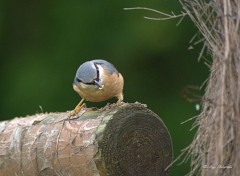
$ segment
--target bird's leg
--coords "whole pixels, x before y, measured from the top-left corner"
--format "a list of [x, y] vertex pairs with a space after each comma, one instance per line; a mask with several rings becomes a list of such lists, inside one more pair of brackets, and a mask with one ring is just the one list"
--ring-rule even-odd
[[119, 106], [120, 105], [123, 103], [123, 93], [122, 93], [118, 95], [117, 98], [118, 99], [116, 104]]
[[73, 111], [70, 112], [70, 116], [74, 116], [80, 112], [83, 106], [85, 106], [85, 104], [84, 102], [83, 104], [84, 100], [83, 98], [78, 104]]

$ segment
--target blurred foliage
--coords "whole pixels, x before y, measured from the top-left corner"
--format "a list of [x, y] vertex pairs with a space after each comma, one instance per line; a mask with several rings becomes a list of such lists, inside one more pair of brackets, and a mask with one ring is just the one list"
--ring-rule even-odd
[[[93, 59], [106, 59], [115, 65], [125, 78], [125, 86], [124, 90], [125, 102], [133, 102], [137, 101], [147, 104], [149, 108], [159, 115], [167, 125], [172, 136], [174, 148], [174, 157], [178, 156], [181, 150], [189, 144], [193, 137], [194, 131], [189, 132], [192, 122], [181, 124], [185, 120], [198, 114], [195, 108], [195, 103], [191, 104], [181, 97], [181, 92], [187, 85], [201, 85], [208, 75], [208, 70], [201, 60], [200, 64], [197, 59], [201, 46], [194, 46], [193, 50], [188, 50], [189, 42], [196, 32], [196, 30], [191, 22], [187, 17], [177, 26], [178, 19], [163, 21], [155, 21], [143, 19], [144, 16], [158, 17], [158, 14], [141, 10], [129, 11], [124, 11], [123, 8], [140, 6], [147, 7], [170, 13], [174, 10], [175, 14], [180, 13], [181, 7], [178, 1], [157, 0], [143, 1], [112, 1], [108, 0], [100, 1], [73, 1], [55, 0], [49, 1], [45, 0], [39, 1], [34, 0], [16, 1], [1, 0], [0, 5], [0, 70], [1, 92], [0, 115], [1, 120], [9, 119], [19, 116], [31, 115], [38, 112], [60, 112], [73, 109], [81, 98], [72, 90], [72, 82], [79, 65], [85, 61]], [[171, 171], [171, 175], [181, 176], [187, 173], [188, 168], [187, 164], [179, 166], [175, 164]], [[88, 106], [104, 106], [107, 102], [101, 103], [87, 103]]]

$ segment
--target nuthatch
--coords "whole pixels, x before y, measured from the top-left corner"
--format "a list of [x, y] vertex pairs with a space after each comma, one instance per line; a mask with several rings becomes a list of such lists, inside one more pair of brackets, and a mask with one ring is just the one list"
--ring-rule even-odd
[[124, 100], [123, 99], [123, 90], [124, 80], [122, 76], [112, 64], [104, 60], [91, 60], [93, 61], [88, 61], [82, 64], [78, 69], [75, 76], [73, 84], [73, 89], [83, 98], [80, 102], [76, 107], [72, 115], [74, 115], [80, 111], [83, 105], [84, 100], [92, 102], [99, 102], [107, 100], [111, 98], [115, 97], [118, 99], [117, 103], [119, 103]]

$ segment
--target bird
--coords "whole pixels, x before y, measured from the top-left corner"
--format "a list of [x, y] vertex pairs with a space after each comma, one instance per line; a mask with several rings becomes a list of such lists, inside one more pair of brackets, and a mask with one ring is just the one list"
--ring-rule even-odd
[[80, 111], [85, 104], [83, 103], [85, 100], [91, 102], [101, 102], [112, 98], [115, 97], [117, 98], [117, 104], [120, 104], [123, 100], [123, 93], [124, 79], [122, 75], [118, 71], [113, 64], [105, 60], [100, 59], [96, 59], [96, 60], [87, 61], [80, 65], [76, 73], [73, 83], [73, 89], [79, 94], [82, 99], [79, 103], [71, 113], [70, 115], [73, 116], [80, 112]]

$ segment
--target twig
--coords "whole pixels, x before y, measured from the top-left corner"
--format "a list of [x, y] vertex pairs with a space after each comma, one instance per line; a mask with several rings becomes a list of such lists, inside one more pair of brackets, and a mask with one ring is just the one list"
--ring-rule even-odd
[[173, 13], [169, 14], [153, 9], [144, 7], [132, 7], [130, 8], [124, 8], [124, 10], [144, 10], [154, 12], [159, 14], [163, 16], [164, 17], [157, 18], [144, 16], [143, 18], [151, 20], [166, 20], [170, 19], [181, 18], [177, 25], [183, 20], [183, 16], [184, 18], [187, 14], [188, 13], [181, 12], [180, 14], [176, 15], [172, 12]]

